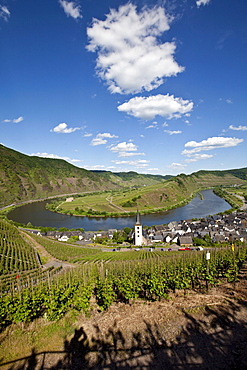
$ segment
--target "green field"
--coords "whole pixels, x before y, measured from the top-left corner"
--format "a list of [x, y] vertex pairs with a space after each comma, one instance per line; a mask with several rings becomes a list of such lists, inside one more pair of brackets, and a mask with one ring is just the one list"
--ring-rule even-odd
[[[64, 201], [54, 207], [53, 210], [64, 213], [71, 213], [77, 215], [112, 215], [116, 214], [127, 215], [135, 213], [137, 208], [143, 213], [148, 213], [167, 210], [176, 206], [181, 205], [190, 200], [194, 193], [195, 187], [191, 186], [186, 188], [184, 186], [181, 192], [180, 185], [175, 181], [171, 181], [167, 181], [162, 183], [136, 189], [112, 191], [92, 194], [83, 196], [75, 197], [72, 202], [68, 202]], [[50, 205], [48, 209], [52, 209]]]

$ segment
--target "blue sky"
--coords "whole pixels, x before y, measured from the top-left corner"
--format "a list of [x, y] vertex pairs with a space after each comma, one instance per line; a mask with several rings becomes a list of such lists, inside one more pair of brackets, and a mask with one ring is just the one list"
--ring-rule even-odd
[[247, 0], [169, 0], [159, 1], [79, 0], [75, 1], [55, 0], [0, 0], [0, 143], [25, 154], [64, 159], [77, 166], [91, 170], [130, 171], [154, 174], [188, 174], [200, 170], [220, 170], [246, 167], [247, 141], [246, 95], [247, 77], [246, 69], [247, 53]]

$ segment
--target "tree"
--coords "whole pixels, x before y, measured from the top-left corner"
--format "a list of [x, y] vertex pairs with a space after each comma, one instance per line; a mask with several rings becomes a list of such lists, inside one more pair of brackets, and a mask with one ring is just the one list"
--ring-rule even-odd
[[125, 232], [121, 231], [116, 231], [115, 233], [114, 231], [113, 238], [112, 240], [117, 243], [120, 244], [124, 242], [127, 238], [127, 234], [126, 236]]

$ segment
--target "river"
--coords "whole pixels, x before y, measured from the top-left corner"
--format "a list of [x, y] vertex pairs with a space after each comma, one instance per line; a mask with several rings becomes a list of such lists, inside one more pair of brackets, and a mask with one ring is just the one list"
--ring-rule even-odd
[[[56, 228], [65, 227], [69, 229], [74, 228], [82, 228], [86, 231], [92, 231], [114, 229], [121, 229], [125, 227], [133, 227], [135, 223], [135, 217], [128, 217], [108, 218], [110, 217], [91, 218], [79, 216], [72, 216], [55, 213], [50, 211], [45, 208], [47, 201], [43, 201], [41, 202], [34, 202], [16, 208], [8, 214], [8, 218], [16, 222], [27, 224], [29, 222], [34, 226], [48, 226]], [[226, 211], [232, 207], [223, 199], [215, 195], [212, 190], [205, 190], [201, 192], [203, 195], [203, 199], [198, 195], [190, 201], [187, 205], [165, 212], [155, 214], [143, 215], [141, 217], [141, 221], [143, 225], [149, 226], [169, 223], [171, 221], [178, 221], [187, 219], [204, 217]]]

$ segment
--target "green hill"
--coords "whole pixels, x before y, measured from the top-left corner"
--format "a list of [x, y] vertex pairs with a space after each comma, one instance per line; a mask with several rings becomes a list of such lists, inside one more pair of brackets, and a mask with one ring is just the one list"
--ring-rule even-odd
[[122, 190], [117, 190], [94, 194], [93, 193], [83, 196], [83, 198], [77, 197], [70, 203], [64, 202], [60, 204], [59, 211], [63, 213], [70, 213], [78, 215], [100, 215], [104, 214], [108, 216], [125, 215], [135, 213], [137, 208], [142, 214], [168, 210], [182, 205], [189, 201], [195, 193], [203, 189], [221, 186], [240, 185], [247, 181], [242, 179], [247, 174], [247, 169], [241, 169], [239, 170], [234, 170], [234, 176], [231, 171], [222, 173], [219, 171], [202, 171], [189, 175], [180, 174], [167, 180], [152, 185], [139, 187], [134, 187]]
[[113, 189], [136, 185], [153, 184], [164, 180], [161, 175], [153, 178], [149, 176], [136, 174], [130, 179], [125, 180], [123, 176], [112, 174], [111, 172], [103, 174], [98, 173], [79, 168], [70, 164], [64, 160], [58, 159], [41, 158], [36, 156], [28, 156], [6, 147], [0, 144], [0, 207], [16, 202], [34, 199], [38, 199], [57, 195], [68, 194], [109, 189]]
[[133, 171], [125, 172], [117, 172], [103, 171], [97, 170], [99, 171], [91, 171], [96, 174], [97, 174], [103, 178], [109, 180], [114, 183], [120, 185], [124, 187], [129, 186], [146, 186], [150, 185], [157, 184], [172, 177], [171, 175], [162, 176], [162, 175], [140, 174], [137, 173]]

